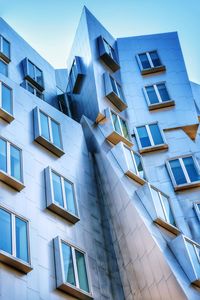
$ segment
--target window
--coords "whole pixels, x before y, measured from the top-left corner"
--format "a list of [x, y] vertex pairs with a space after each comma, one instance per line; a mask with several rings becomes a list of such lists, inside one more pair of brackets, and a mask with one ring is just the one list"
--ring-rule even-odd
[[0, 57], [7, 63], [11, 62], [10, 61], [10, 44], [4, 37], [0, 35]]
[[79, 299], [93, 299], [91, 294], [89, 281], [88, 274], [87, 264], [85, 252], [73, 246], [67, 242], [58, 237], [54, 239], [55, 258], [56, 264], [57, 284], [57, 288], [62, 290], [73, 296], [77, 297]]
[[23, 62], [24, 71], [25, 79], [26, 80], [30, 82], [35, 88], [41, 92], [45, 91], [44, 90], [44, 87], [43, 72], [33, 63], [28, 59], [26, 57]]
[[157, 51], [149, 51], [151, 52], [147, 52], [141, 53], [136, 56], [142, 73], [142, 75], [144, 75], [156, 72], [165, 71], [165, 66], [163, 66], [159, 57]]
[[154, 124], [150, 124], [137, 127], [135, 132], [141, 154], [142, 152], [146, 152], [163, 149], [169, 148], [168, 147], [164, 140], [164, 136], [162, 135], [159, 127], [157, 123], [152, 123]]
[[127, 108], [127, 107], [123, 92], [121, 85], [111, 76], [110, 77], [109, 73], [104, 73], [105, 94], [105, 96], [121, 111], [122, 111]]
[[0, 82], [0, 117], [9, 122], [13, 121], [14, 117], [13, 116], [13, 92], [11, 88], [6, 85], [2, 82]]
[[78, 220], [79, 221], [77, 204], [76, 202], [74, 184], [70, 181], [59, 174], [55, 171], [48, 167], [48, 168], [45, 169], [46, 189], [47, 201], [47, 207], [58, 214], [65, 218], [69, 221], [75, 224]]
[[197, 273], [198, 278], [200, 278], [200, 245], [196, 244], [197, 243], [194, 243], [188, 239], [185, 239], [187, 248], [189, 252], [190, 256], [191, 259]]
[[5, 63], [1, 58], [0, 60], [0, 73], [7, 77], [8, 77], [8, 67], [7, 63]]
[[0, 261], [4, 262], [26, 273], [32, 270], [30, 261], [29, 238], [29, 230], [28, 221], [23, 218], [18, 216], [4, 208], [0, 206]]
[[189, 155], [187, 156], [181, 157], [173, 159], [171, 159], [167, 161], [167, 167], [173, 183], [175, 190], [184, 189], [191, 187], [199, 186], [200, 184], [200, 177], [199, 166], [197, 161], [193, 156]]
[[[146, 177], [144, 172], [141, 156], [132, 150], [125, 146], [124, 147], [125, 154], [127, 165], [128, 163], [128, 170], [126, 174], [135, 180], [142, 184], [146, 183], [145, 182]], [[135, 177], [137, 176], [138, 178]]]
[[36, 107], [34, 111], [34, 115], [35, 135], [35, 140], [44, 146], [55, 154], [60, 157], [64, 154], [61, 135], [60, 124], [52, 118], [38, 108]]
[[162, 226], [163, 226], [163, 221], [168, 223], [176, 227], [176, 225], [169, 201], [169, 197], [157, 189], [152, 186], [150, 188], [154, 204], [158, 218], [154, 221], [156, 222]]
[[69, 74], [67, 91], [71, 92], [75, 94], [79, 93], [82, 85], [83, 79], [85, 75], [83, 63], [81, 57], [78, 57], [76, 55], [73, 61], [71, 69]]
[[41, 92], [26, 80], [25, 83], [26, 89], [31, 93], [41, 99], [44, 100], [44, 94]]
[[117, 71], [120, 67], [117, 60], [116, 53], [113, 47], [101, 36], [98, 39], [99, 54], [101, 59], [113, 72]]
[[22, 152], [19, 148], [3, 138], [0, 138], [0, 180], [3, 181], [19, 191], [24, 188], [23, 182], [22, 165]]
[[157, 83], [157, 84], [146, 86], [144, 89], [144, 93], [150, 110], [155, 109], [160, 107], [164, 107], [171, 106], [175, 104], [173, 100], [171, 100], [165, 84], [166, 83]]
[[124, 137], [124, 138], [129, 139], [128, 130], [126, 125], [126, 121], [123, 119], [118, 115], [113, 112], [111, 112], [111, 115], [113, 127], [115, 131]]
[[198, 219], [200, 222], [200, 202], [196, 203], [194, 203], [194, 208]]

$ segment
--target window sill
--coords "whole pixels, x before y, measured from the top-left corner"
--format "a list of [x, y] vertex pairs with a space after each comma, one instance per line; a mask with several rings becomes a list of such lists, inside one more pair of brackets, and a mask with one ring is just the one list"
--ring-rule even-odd
[[133, 143], [127, 139], [125, 138], [115, 131], [113, 131], [110, 135], [106, 137], [107, 140], [115, 145], [119, 143], [120, 142], [122, 142], [126, 144], [127, 146], [132, 147], [133, 145]]
[[41, 85], [37, 82], [31, 77], [28, 75], [26, 75], [24, 79], [26, 79], [28, 81], [36, 88], [41, 92], [45, 91], [44, 90], [44, 86]]
[[7, 112], [2, 108], [0, 108], [0, 118], [1, 118], [8, 122], [9, 123], [10, 123], [14, 120], [14, 116]]
[[166, 229], [176, 235], [180, 234], [181, 232], [177, 227], [167, 222], [161, 218], [159, 217], [158, 217], [153, 221], [162, 227]]
[[27, 274], [28, 273], [33, 270], [32, 266], [28, 263], [22, 260], [17, 258], [6, 252], [2, 250], [0, 250], [0, 261], [22, 272]]
[[4, 62], [6, 62], [8, 65], [11, 61], [11, 59], [1, 52], [0, 53], [0, 58], [2, 58]]
[[43, 137], [42, 136], [38, 136], [35, 138], [35, 142], [36, 141], [47, 149], [53, 153], [57, 156], [60, 157], [66, 153], [63, 151], [64, 150], [56, 146], [47, 140]]
[[106, 52], [100, 56], [101, 60], [114, 72], [115, 72], [120, 69], [120, 67], [118, 63], [108, 54]]
[[179, 191], [188, 189], [198, 187], [200, 187], [200, 181], [194, 181], [196, 182], [189, 183], [178, 185], [174, 185], [174, 189], [175, 191]]
[[118, 97], [116, 93], [112, 91], [112, 92], [105, 96], [110, 100], [110, 103], [111, 101], [113, 105], [117, 107], [119, 111], [123, 111], [124, 110], [128, 107], [126, 103]]
[[61, 285], [57, 286], [58, 289], [63, 291], [75, 297], [76, 297], [81, 300], [89, 300], [93, 299], [93, 298], [91, 293], [88, 293], [68, 283], [62, 283]]
[[142, 148], [138, 151], [142, 154], [143, 153], [145, 153], [152, 152], [160, 150], [166, 150], [168, 149], [168, 145], [166, 144], [161, 144], [159, 145], [152, 146], [148, 147]]
[[148, 107], [150, 111], [152, 110], [168, 107], [175, 106], [175, 101], [173, 100], [168, 100], [170, 101], [166, 101], [159, 103], [152, 104], [148, 105]]
[[125, 174], [126, 175], [135, 181], [142, 185], [144, 185], [146, 182], [146, 180], [138, 176], [134, 173], [132, 171], [128, 170]]
[[161, 66], [156, 67], [152, 68], [146, 69], [141, 70], [141, 74], [143, 75], [147, 75], [155, 73], [162, 72], [166, 71], [166, 67], [163, 65]]
[[71, 213], [65, 209], [58, 205], [54, 203], [51, 203], [47, 208], [54, 212], [65, 219], [74, 224], [78, 222], [81, 219], [78, 216]]
[[0, 181], [1, 181], [7, 184], [13, 188], [20, 192], [23, 188], [25, 188], [24, 184], [13, 177], [8, 175], [7, 173], [1, 170], [0, 171]]

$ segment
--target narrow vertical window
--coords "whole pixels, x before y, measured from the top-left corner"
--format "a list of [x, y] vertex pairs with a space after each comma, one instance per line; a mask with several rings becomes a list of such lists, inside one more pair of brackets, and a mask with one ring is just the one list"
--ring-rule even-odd
[[51, 121], [52, 133], [52, 137], [53, 141], [52, 141], [57, 147], [61, 148], [60, 132], [60, 128], [58, 123], [52, 120]]
[[8, 67], [7, 63], [6, 63], [2, 60], [0, 58], [0, 73], [4, 75], [4, 76], [8, 76]]
[[62, 248], [63, 262], [64, 266], [65, 280], [66, 282], [71, 284], [75, 286], [76, 284], [75, 279], [74, 268], [72, 256], [72, 251], [71, 247], [67, 245], [68, 244], [62, 242]]
[[17, 217], [16, 218], [15, 222], [16, 224], [16, 257], [23, 260], [27, 262], [29, 261], [28, 252], [28, 245], [27, 228], [27, 222], [26, 222], [21, 219]]
[[66, 202], [67, 210], [72, 213], [76, 215], [77, 215], [77, 211], [75, 203], [74, 194], [74, 192], [72, 184], [70, 183], [66, 180], [64, 180], [64, 186], [65, 190]]
[[54, 201], [60, 205], [60, 206], [64, 207], [63, 194], [62, 192], [61, 177], [56, 174], [53, 171], [52, 173], [53, 189], [54, 197]]
[[11, 218], [11, 214], [0, 208], [0, 250], [2, 250], [10, 254], [12, 254], [12, 231]]
[[174, 159], [176, 160], [173, 160], [169, 162], [170, 164], [171, 169], [177, 185], [183, 184], [187, 182], [186, 178], [182, 169], [182, 167], [179, 160], [178, 159]]
[[17, 148], [15, 146], [11, 145], [10, 148], [10, 156], [11, 172], [11, 176], [15, 178], [20, 181], [21, 181], [21, 151]]
[[5, 172], [7, 172], [7, 144], [5, 140], [1, 139], [0, 140], [0, 170], [1, 170]]
[[89, 292], [89, 288], [87, 274], [85, 262], [85, 257], [83, 253], [77, 250], [75, 250], [76, 260], [77, 270], [78, 274], [79, 284], [80, 289], [85, 290], [83, 291]]
[[2, 108], [9, 113], [12, 114], [12, 90], [8, 87], [6, 85], [2, 84]]
[[145, 126], [140, 126], [142, 127], [137, 127], [138, 134], [140, 139], [141, 146], [143, 147], [147, 147], [151, 146], [151, 143], [146, 129]]
[[48, 116], [41, 112], [40, 111], [40, 115], [41, 129], [41, 135], [48, 140], [50, 140], [49, 125], [48, 120]]

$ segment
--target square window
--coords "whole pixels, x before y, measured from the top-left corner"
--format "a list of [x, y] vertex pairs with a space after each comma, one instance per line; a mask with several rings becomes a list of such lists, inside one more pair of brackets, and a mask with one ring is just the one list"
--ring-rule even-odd
[[0, 82], [0, 117], [6, 121], [10, 123], [11, 122], [14, 120], [13, 113], [13, 92], [11, 88], [6, 85], [2, 82]]
[[168, 147], [165, 141], [164, 136], [161, 132], [160, 127], [159, 129], [158, 123], [151, 123], [153, 124], [149, 124], [141, 126], [136, 127], [135, 133], [136, 135], [136, 137], [139, 147], [141, 153], [146, 152], [154, 151], [156, 150], [167, 149]]
[[34, 122], [35, 136], [35, 140], [42, 145], [55, 154], [59, 157], [63, 155], [64, 154], [62, 141], [60, 125], [59, 123], [45, 113], [40, 110], [37, 106], [34, 110]]
[[192, 156], [190, 155], [188, 156], [180, 157], [173, 159], [168, 160], [166, 163], [171, 179], [175, 189], [176, 190], [184, 189], [197, 186], [200, 186], [200, 175], [199, 166], [196, 159]]
[[20, 191], [24, 188], [23, 180], [22, 163], [22, 152], [19, 148], [8, 141], [1, 137], [0, 138], [0, 180], [6, 183], [17, 190]]
[[0, 261], [4, 262], [12, 266], [17, 269], [26, 273], [30, 272], [32, 269], [30, 259], [29, 234], [29, 228], [28, 221], [23, 218], [18, 216], [4, 208], [0, 206]]
[[44, 91], [44, 83], [43, 72], [32, 62], [27, 58], [26, 57], [23, 61], [24, 73], [24, 77], [25, 81], [28, 81], [28, 83], [25, 82], [26, 88], [28, 90], [31, 92], [31, 87], [26, 85], [28, 85], [29, 82], [31, 84], [32, 88], [36, 89], [36, 91], [34, 91], [35, 96], [38, 89], [41, 93]]
[[166, 69], [164, 65], [162, 65], [161, 61], [157, 52], [158, 51], [151, 51], [147, 52], [141, 53], [136, 56], [138, 62], [142, 75], [145, 75], [157, 72], [165, 71]]
[[143, 89], [145, 97], [147, 101], [148, 107], [149, 105], [149, 110], [166, 107], [173, 106], [175, 105], [175, 103], [172, 99], [171, 101], [168, 91], [166, 87], [166, 84], [162, 82], [163, 83], [159, 83], [147, 86]]
[[47, 199], [47, 207], [64, 218], [73, 223], [75, 223], [80, 220], [78, 214], [78, 210], [75, 192], [74, 184], [70, 181], [64, 177], [59, 174], [55, 171], [48, 167], [45, 170], [46, 191]]
[[86, 255], [85, 252], [79, 249], [58, 237], [54, 239], [55, 258], [56, 274], [57, 288], [79, 299], [84, 300], [88, 300], [93, 299], [90, 286]]

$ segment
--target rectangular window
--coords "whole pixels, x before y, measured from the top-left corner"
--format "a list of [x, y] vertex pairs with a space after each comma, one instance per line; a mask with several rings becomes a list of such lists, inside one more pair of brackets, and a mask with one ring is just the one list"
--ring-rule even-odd
[[37, 96], [37, 92], [41, 97], [42, 93], [44, 90], [44, 83], [43, 72], [32, 62], [27, 58], [26, 57], [23, 61], [24, 74], [25, 84], [25, 88]]
[[115, 94], [123, 101], [125, 101], [124, 98], [123, 92], [121, 87], [117, 82], [111, 75], [110, 77], [112, 88]]
[[28, 61], [28, 75], [35, 81], [40, 85], [43, 86], [43, 74], [41, 70], [29, 60]]
[[83, 81], [85, 74], [85, 70], [83, 62], [81, 57], [77, 56], [76, 55], [73, 61], [69, 74], [67, 88], [67, 92], [74, 93], [72, 94], [77, 94], [79, 93], [82, 86]]
[[22, 150], [17, 147], [3, 138], [0, 138], [0, 178], [3, 182], [4, 181], [18, 190], [20, 190], [24, 187], [22, 183], [23, 183], [22, 164]]
[[125, 155], [127, 162], [129, 171], [130, 171], [139, 177], [145, 180], [145, 175], [141, 158], [141, 156], [132, 150], [124, 146]]
[[34, 95], [43, 100], [44, 100], [44, 94], [41, 92], [31, 84], [26, 81], [25, 84], [27, 90]]
[[48, 195], [47, 200], [47, 207], [49, 208], [63, 217], [74, 223], [78, 221], [78, 219], [79, 221], [77, 204], [75, 194], [74, 184], [50, 168], [46, 168], [45, 171], [46, 184], [47, 194]]
[[156, 150], [167, 148], [167, 146], [164, 140], [164, 136], [162, 135], [159, 127], [157, 123], [152, 123], [154, 124], [149, 124], [137, 127], [136, 128], [136, 136], [139, 146], [141, 152], [147, 151]]
[[2, 36], [0, 36], [0, 55], [5, 62], [8, 63], [10, 62], [10, 42], [9, 42]]
[[7, 77], [8, 77], [8, 64], [6, 63], [1, 59], [0, 60], [0, 73]]
[[45, 147], [55, 154], [60, 157], [64, 154], [62, 141], [61, 134], [60, 124], [51, 117], [46, 114], [36, 107], [34, 111], [34, 116], [35, 136], [35, 140], [37, 141]]
[[158, 51], [151, 51], [147, 52], [141, 53], [136, 56], [141, 70], [143, 75], [148, 74], [154, 72], [164, 71], [165, 70], [165, 66], [162, 65], [161, 61], [157, 52]]
[[129, 140], [129, 136], [127, 127], [126, 122], [126, 121], [112, 111], [111, 110], [111, 115], [113, 127], [116, 132], [124, 137], [124, 138]]
[[115, 72], [120, 68], [117, 57], [116, 52], [112, 46], [101, 36], [99, 36], [97, 40], [98, 42], [99, 54], [100, 58], [105, 64], [108, 67], [114, 72]]
[[194, 203], [194, 208], [198, 219], [200, 222], [200, 203], [198, 202], [199, 203]]
[[13, 92], [11, 88], [6, 85], [2, 82], [0, 82], [0, 117], [6, 121], [10, 123], [14, 120], [13, 111]]
[[92, 296], [89, 283], [86, 256], [85, 252], [73, 246], [67, 242], [58, 237], [54, 239], [55, 258], [56, 264], [56, 269], [61, 270], [61, 274], [57, 277], [57, 288], [61, 289], [71, 295], [75, 296], [79, 299], [92, 299]]
[[166, 83], [157, 83], [157, 84], [146, 86], [144, 89], [144, 93], [148, 104], [150, 109], [162, 107], [172, 106], [175, 104], [173, 100], [171, 100], [165, 84]]
[[184, 188], [188, 187], [192, 187], [200, 184], [200, 177], [199, 166], [196, 160], [193, 156], [187, 156], [183, 157], [180, 157], [175, 159], [171, 159], [167, 162], [167, 166], [173, 183], [174, 187], [178, 189], [182, 187]]
[[[28, 221], [1, 207], [0, 208], [0, 260], [5, 261], [10, 265], [12, 265], [22, 271], [27, 272], [31, 271], [30, 261], [29, 244], [29, 234]], [[5, 256], [8, 259], [4, 259]]]
[[107, 54], [114, 60], [116, 60], [115, 50], [114, 52], [114, 50], [108, 42], [104, 39], [103, 40], [104, 46]]
[[189, 240], [189, 239], [185, 239], [186, 244], [190, 257], [191, 260], [197, 274], [197, 277], [200, 278], [200, 247], [196, 245], [198, 244], [192, 243], [193, 242]]

